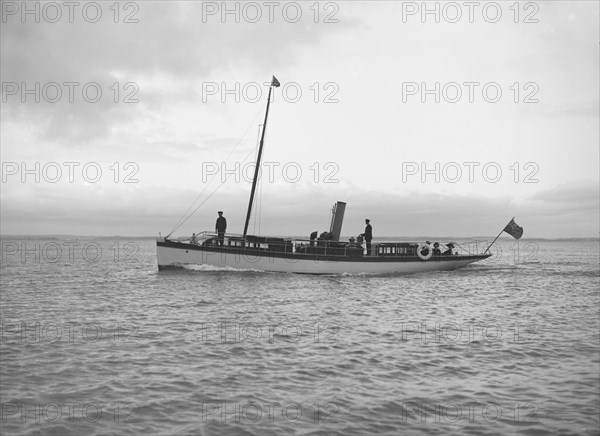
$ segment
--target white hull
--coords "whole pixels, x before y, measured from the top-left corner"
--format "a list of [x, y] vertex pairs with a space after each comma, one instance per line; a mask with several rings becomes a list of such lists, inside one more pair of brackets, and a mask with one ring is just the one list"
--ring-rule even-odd
[[316, 274], [357, 274], [414, 273], [441, 270], [451, 270], [465, 266], [483, 258], [470, 256], [455, 256], [445, 259], [439, 258], [422, 261], [389, 262], [380, 260], [374, 261], [338, 261], [303, 259], [295, 259], [267, 256], [257, 256], [227, 252], [202, 251], [198, 250], [157, 246], [158, 268], [181, 267], [188, 265], [206, 265], [214, 267], [279, 272]]

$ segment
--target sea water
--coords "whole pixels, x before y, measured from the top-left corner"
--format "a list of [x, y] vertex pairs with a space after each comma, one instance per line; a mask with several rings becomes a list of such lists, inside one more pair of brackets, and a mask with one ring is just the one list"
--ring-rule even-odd
[[2, 239], [0, 376], [1, 434], [88, 434], [173, 435], [196, 434], [252, 435], [495, 434], [598, 434], [600, 401], [599, 240], [501, 240], [493, 258], [455, 271], [408, 275], [366, 275], [314, 276], [194, 267], [158, 272], [155, 242], [150, 239], [48, 238]]

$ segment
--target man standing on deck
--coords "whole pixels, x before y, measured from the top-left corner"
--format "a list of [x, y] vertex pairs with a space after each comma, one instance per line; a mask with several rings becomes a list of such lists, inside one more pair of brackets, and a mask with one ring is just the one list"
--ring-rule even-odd
[[223, 247], [224, 243], [224, 235], [226, 231], [227, 226], [227, 222], [225, 218], [222, 211], [218, 211], [219, 216], [216, 221], [216, 228], [215, 230], [218, 235], [218, 245]]
[[364, 236], [366, 243], [367, 256], [371, 255], [371, 250], [372, 230], [372, 226], [370, 225], [370, 221], [369, 219], [365, 219], [366, 226]]

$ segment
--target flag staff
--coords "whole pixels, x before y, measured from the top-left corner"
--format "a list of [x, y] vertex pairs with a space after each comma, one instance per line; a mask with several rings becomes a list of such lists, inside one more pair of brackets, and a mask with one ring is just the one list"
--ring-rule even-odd
[[[486, 249], [483, 254], [486, 254], [502, 233], [503, 232], [505, 231], [506, 227], [507, 226], [505, 226], [492, 242]], [[513, 217], [509, 223], [513, 221], [512, 220], [514, 220], [514, 217]]]

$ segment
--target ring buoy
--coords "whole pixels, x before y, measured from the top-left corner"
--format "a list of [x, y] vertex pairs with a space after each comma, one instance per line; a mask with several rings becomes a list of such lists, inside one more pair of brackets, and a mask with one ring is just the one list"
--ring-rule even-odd
[[[430, 245], [425, 243], [419, 243], [417, 247], [417, 254], [419, 258], [425, 261], [430, 259], [433, 255], [433, 251]], [[427, 254], [425, 255], [421, 254], [423, 253], [421, 252], [425, 250], [427, 250]]]

